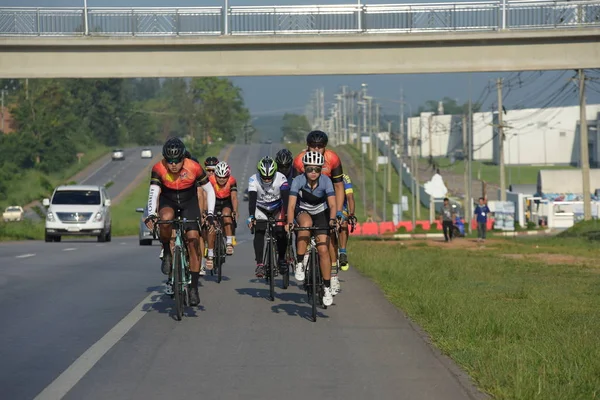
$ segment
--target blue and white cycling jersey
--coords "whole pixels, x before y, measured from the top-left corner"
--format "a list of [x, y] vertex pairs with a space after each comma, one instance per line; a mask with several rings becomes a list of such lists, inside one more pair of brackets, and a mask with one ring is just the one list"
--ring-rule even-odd
[[297, 207], [307, 212], [312, 215], [315, 215], [324, 211], [328, 208], [327, 198], [335, 195], [333, 184], [330, 178], [324, 175], [320, 175], [317, 185], [313, 191], [308, 185], [306, 176], [304, 174], [294, 177], [290, 191], [290, 196], [297, 196]]
[[276, 172], [273, 181], [269, 184], [263, 183], [258, 174], [252, 175], [249, 179], [248, 192], [257, 192], [257, 209], [270, 212], [282, 207], [283, 202], [281, 192], [283, 190], [289, 190], [289, 185], [285, 176], [279, 172]]

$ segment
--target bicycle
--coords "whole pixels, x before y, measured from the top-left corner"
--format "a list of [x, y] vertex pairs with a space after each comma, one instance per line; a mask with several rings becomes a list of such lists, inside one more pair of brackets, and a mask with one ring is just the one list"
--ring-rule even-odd
[[[318, 256], [316, 239], [314, 231], [325, 229], [321, 227], [292, 227], [288, 234], [288, 246], [292, 246], [291, 239], [291, 231], [308, 231], [311, 233], [306, 255], [304, 256], [305, 272], [304, 289], [307, 294], [308, 301], [311, 305], [312, 309], [312, 317], [314, 323], [317, 319], [317, 296], [319, 304], [322, 308], [327, 309], [327, 306], [323, 304], [324, 288], [324, 284], [321, 272], [319, 254]], [[329, 227], [329, 230], [337, 228], [335, 227]]]
[[187, 305], [189, 297], [188, 288], [191, 283], [191, 274], [189, 268], [189, 256], [186, 244], [184, 239], [185, 235], [184, 227], [186, 223], [190, 223], [194, 222], [199, 223], [200, 218], [194, 219], [187, 219], [179, 217], [172, 220], [156, 220], [153, 233], [156, 235], [156, 231], [159, 224], [167, 224], [172, 225], [176, 233], [172, 262], [171, 274], [168, 280], [168, 284], [173, 288], [173, 293], [170, 297], [175, 299], [175, 308], [177, 321], [181, 321], [183, 314], [184, 307]]
[[[277, 244], [276, 242], [277, 238], [274, 232], [275, 224], [281, 222], [286, 222], [286, 219], [276, 219], [269, 215], [267, 222], [267, 229], [265, 235], [265, 249], [263, 257], [263, 264], [265, 268], [265, 279], [269, 282], [270, 292], [269, 300], [274, 301], [275, 297], [275, 277], [278, 266], [277, 259], [278, 261]], [[282, 288], [286, 290], [289, 285], [289, 264], [285, 273], [283, 273], [283, 281]], [[254, 235], [254, 226], [250, 231]]]
[[226, 258], [226, 239], [223, 233], [223, 217], [220, 211], [215, 214], [215, 226], [214, 228], [216, 232], [214, 248], [214, 265], [211, 271], [211, 276], [217, 275], [217, 283], [220, 283], [222, 279], [222, 267], [225, 262]]

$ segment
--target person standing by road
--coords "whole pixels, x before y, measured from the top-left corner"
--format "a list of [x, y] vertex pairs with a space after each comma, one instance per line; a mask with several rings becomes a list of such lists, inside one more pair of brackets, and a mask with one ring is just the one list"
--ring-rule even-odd
[[483, 242], [486, 238], [487, 222], [487, 218], [490, 211], [487, 205], [487, 200], [483, 197], [479, 197], [479, 205], [475, 209], [474, 213], [476, 217], [477, 221], [478, 242]]
[[443, 198], [443, 205], [441, 215], [440, 214], [444, 234], [445, 242], [452, 241], [453, 237], [453, 226], [454, 212], [452, 207], [449, 202], [449, 198]]

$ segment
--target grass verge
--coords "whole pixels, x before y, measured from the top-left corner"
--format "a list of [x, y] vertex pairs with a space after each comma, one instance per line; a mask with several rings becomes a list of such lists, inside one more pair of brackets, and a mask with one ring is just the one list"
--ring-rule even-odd
[[[571, 169], [576, 168], [571, 166], [537, 166], [525, 165], [521, 166], [515, 165], [509, 165], [505, 167], [506, 180], [507, 184], [534, 184], [537, 182], [538, 172], [543, 169]], [[500, 179], [498, 166], [487, 162], [477, 161], [473, 161], [472, 165], [473, 177], [486, 182], [499, 185]], [[449, 158], [434, 158], [440, 170], [450, 172], [461, 175], [464, 173], [464, 161], [460, 160], [451, 165]], [[419, 163], [424, 166], [428, 166], [428, 159], [420, 159]]]
[[[387, 298], [429, 333], [433, 343], [465, 369], [483, 390], [500, 399], [592, 399], [600, 396], [600, 342], [598, 338], [600, 327], [600, 268], [544, 263], [544, 252], [540, 258], [510, 258], [501, 255], [529, 252], [532, 248], [539, 252], [556, 245], [556, 239], [532, 241], [497, 240], [498, 246], [487, 247], [479, 251], [427, 245], [425, 241], [419, 246], [402, 246], [396, 243], [350, 241], [350, 247], [353, 263], [360, 272], [374, 280], [383, 290]], [[588, 253], [596, 260], [600, 254], [597, 248]]]

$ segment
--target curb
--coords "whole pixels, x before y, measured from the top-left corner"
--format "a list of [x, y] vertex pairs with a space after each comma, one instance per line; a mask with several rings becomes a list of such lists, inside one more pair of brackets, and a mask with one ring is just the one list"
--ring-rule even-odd
[[443, 233], [425, 233], [421, 234], [394, 234], [393, 236], [394, 238], [403, 239], [417, 239], [438, 238], [444, 238], [444, 237]]
[[493, 235], [504, 236], [520, 236], [539, 235], [543, 235], [552, 233], [552, 229], [546, 229], [544, 230], [523, 231], [519, 232], [517, 231], [501, 232], [493, 233]]

